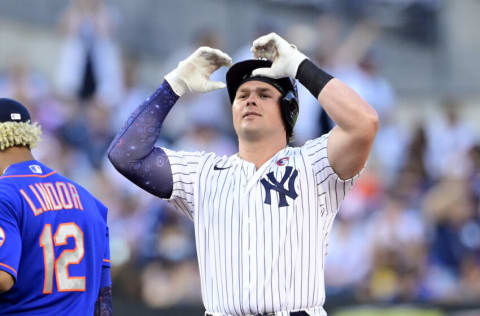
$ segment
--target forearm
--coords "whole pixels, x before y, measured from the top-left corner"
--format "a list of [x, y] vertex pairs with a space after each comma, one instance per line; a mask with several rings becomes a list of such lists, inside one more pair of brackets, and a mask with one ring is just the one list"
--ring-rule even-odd
[[328, 153], [329, 163], [341, 179], [348, 179], [354, 176], [363, 168], [365, 163], [368, 158], [378, 127], [378, 117], [374, 109], [367, 103], [352, 89], [338, 79], [332, 77], [324, 72], [312, 63], [310, 62], [302, 65], [310, 67], [306, 71], [298, 73], [306, 75], [299, 79], [318, 100], [331, 119], [336, 123], [329, 136], [328, 149]]
[[137, 109], [129, 118], [125, 125], [112, 142], [108, 150], [108, 158], [118, 171], [133, 182], [151, 193], [161, 197], [170, 197], [172, 183], [171, 178], [171, 170], [166, 155], [163, 150], [154, 146], [159, 136], [164, 119], [170, 110], [178, 99], [178, 97], [173, 91], [168, 83], [164, 81], [158, 90], [141, 105]]
[[309, 60], [305, 59], [299, 66], [296, 77], [317, 99], [327, 113], [337, 126], [347, 133], [351, 133], [357, 136], [368, 136], [364, 134], [375, 134], [376, 128], [377, 115], [374, 109], [369, 105], [352, 89], [338, 79], [334, 78], [330, 75], [322, 70]]
[[140, 160], [149, 154], [153, 149], [155, 143], [159, 137], [162, 125], [165, 118], [168, 113], [178, 99], [178, 97], [173, 91], [165, 80], [159, 88], [134, 111], [130, 116], [125, 125], [112, 142], [108, 150], [109, 157], [117, 162], [124, 162], [125, 159], [130, 163]]
[[376, 133], [378, 126], [378, 117], [376, 111], [351, 88], [338, 79], [334, 78], [328, 82], [319, 94], [317, 99], [330, 117], [336, 124], [341, 129], [346, 133], [354, 135], [359, 138], [373, 139]]

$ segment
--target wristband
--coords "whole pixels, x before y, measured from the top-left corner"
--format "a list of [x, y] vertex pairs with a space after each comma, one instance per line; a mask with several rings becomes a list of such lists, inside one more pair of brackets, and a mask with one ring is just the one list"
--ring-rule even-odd
[[318, 67], [311, 61], [307, 57], [299, 66], [297, 72], [296, 77], [312, 94], [316, 99], [320, 93], [325, 86], [333, 77]]

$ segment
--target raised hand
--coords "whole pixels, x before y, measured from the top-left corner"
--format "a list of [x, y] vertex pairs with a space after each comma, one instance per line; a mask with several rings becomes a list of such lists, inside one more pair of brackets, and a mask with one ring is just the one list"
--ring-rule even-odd
[[200, 47], [191, 55], [186, 59], [180, 62], [175, 69], [165, 76], [165, 80], [169, 83], [173, 90], [179, 97], [186, 93], [197, 92], [206, 92], [227, 87], [224, 82], [212, 81], [210, 79], [211, 74], [221, 67], [224, 66], [230, 66], [232, 63], [231, 57], [220, 50], [207, 47]]
[[252, 76], [263, 76], [276, 79], [284, 77], [288, 77], [295, 78], [297, 73], [298, 67], [302, 61], [308, 58], [303, 54], [293, 45], [289, 43], [277, 34], [275, 33], [270, 33], [270, 34], [262, 36], [254, 41], [251, 50], [255, 58], [265, 58], [273, 62], [271, 68], [261, 68], [257, 69], [252, 72]]

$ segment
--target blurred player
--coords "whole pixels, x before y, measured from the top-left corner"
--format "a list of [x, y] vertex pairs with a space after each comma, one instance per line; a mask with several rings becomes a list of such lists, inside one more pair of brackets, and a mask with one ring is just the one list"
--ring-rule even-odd
[[107, 224], [107, 208], [82, 187], [34, 159], [30, 150], [40, 138], [40, 126], [30, 121], [30, 115], [23, 105], [11, 99], [0, 98], [0, 309], [0, 315], [112, 315], [109, 246], [109, 240]]
[[[208, 315], [266, 315], [325, 316], [324, 267], [329, 232], [341, 202], [352, 187], [367, 159], [378, 128], [378, 118], [376, 112], [348, 86], [324, 72], [293, 46], [276, 34], [272, 33], [254, 41], [252, 51], [257, 59], [244, 61], [233, 65], [227, 73], [227, 87], [232, 104], [233, 124], [238, 138], [239, 153], [229, 157], [219, 156], [213, 153], [174, 151], [154, 146], [165, 116], [180, 96], [190, 92], [204, 92], [225, 87], [223, 83], [209, 81], [210, 74], [222, 66], [229, 66], [232, 60], [219, 50], [206, 47], [200, 48], [168, 74], [160, 88], [137, 109], [111, 145], [109, 158], [118, 170], [137, 185], [162, 198], [167, 198], [194, 221], [203, 299]], [[337, 125], [329, 133], [307, 142], [304, 146], [295, 148], [288, 146], [299, 110], [295, 81], [296, 77], [318, 100]]]

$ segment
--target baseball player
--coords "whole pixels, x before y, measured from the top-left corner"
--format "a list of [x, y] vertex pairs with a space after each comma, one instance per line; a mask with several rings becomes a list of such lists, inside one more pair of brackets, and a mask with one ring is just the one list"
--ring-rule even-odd
[[[376, 112], [349, 87], [321, 70], [293, 46], [276, 34], [272, 33], [254, 40], [252, 50], [256, 59], [244, 61], [231, 66], [226, 77], [226, 85], [232, 105], [233, 124], [238, 138], [239, 152], [229, 157], [218, 156], [213, 153], [174, 151], [154, 146], [165, 117], [179, 97], [191, 92], [204, 92], [225, 87], [224, 83], [209, 81], [210, 74], [222, 66], [230, 66], [232, 60], [221, 51], [206, 47], [200, 48], [166, 76], [160, 88], [134, 112], [123, 129], [114, 140], [109, 150], [109, 158], [118, 170], [137, 185], [158, 196], [167, 199], [194, 221], [203, 302], [206, 308], [206, 315], [325, 315], [324, 268], [328, 236], [340, 204], [355, 182], [366, 161], [377, 130], [378, 120]], [[288, 146], [299, 109], [294, 77], [298, 79], [317, 99], [337, 125], [332, 131], [297, 148]]]
[[37, 123], [31, 123], [28, 111], [22, 104], [10, 99], [0, 98], [0, 307], [0, 315], [112, 315], [108, 227], [106, 223], [107, 208], [82, 187], [34, 159], [30, 150], [39, 141], [40, 127]]

